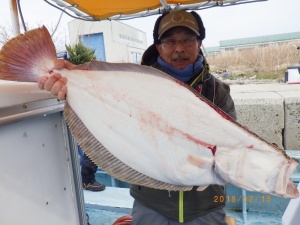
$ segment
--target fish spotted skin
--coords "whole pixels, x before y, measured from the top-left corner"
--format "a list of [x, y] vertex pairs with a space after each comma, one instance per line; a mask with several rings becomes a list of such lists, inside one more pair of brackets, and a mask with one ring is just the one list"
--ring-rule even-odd
[[68, 79], [67, 86], [68, 91], [66, 107], [64, 113], [70, 129], [76, 140], [91, 159], [99, 166], [113, 176], [128, 183], [168, 190], [189, 190], [194, 186], [199, 186], [198, 191], [203, 190], [207, 185], [214, 184], [224, 185], [228, 182], [247, 190], [256, 191], [289, 198], [295, 198], [299, 196], [297, 188], [290, 180], [290, 176], [297, 166], [299, 161], [287, 156], [284, 151], [272, 145], [236, 122], [225, 113], [184, 83], [154, 68], [128, 63], [110, 63], [95, 61], [74, 67], [70, 70], [65, 69], [59, 70], [54, 70], [55, 49], [47, 28], [43, 27], [28, 32], [13, 39], [3, 46], [0, 53], [0, 79], [23, 81], [36, 81], [41, 76], [48, 76], [56, 72], [60, 73]]

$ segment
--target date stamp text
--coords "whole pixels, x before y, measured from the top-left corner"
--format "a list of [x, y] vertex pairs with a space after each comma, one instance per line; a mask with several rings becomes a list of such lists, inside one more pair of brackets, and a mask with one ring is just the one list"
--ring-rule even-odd
[[214, 201], [215, 203], [226, 202], [240, 202], [257, 203], [270, 203], [271, 201], [271, 197], [270, 195], [254, 196], [249, 195], [247, 196], [242, 196], [228, 195], [226, 196], [214, 196]]

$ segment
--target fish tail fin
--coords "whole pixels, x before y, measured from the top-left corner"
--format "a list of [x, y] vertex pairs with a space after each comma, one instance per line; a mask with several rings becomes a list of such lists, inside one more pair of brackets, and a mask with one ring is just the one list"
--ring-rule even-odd
[[42, 76], [46, 76], [50, 74], [54, 67], [54, 62], [56, 58], [56, 50], [50, 35], [46, 27], [44, 25], [43, 27], [31, 30], [12, 39], [7, 42], [3, 46], [0, 51], [0, 79], [13, 81], [34, 82], [38, 80]]

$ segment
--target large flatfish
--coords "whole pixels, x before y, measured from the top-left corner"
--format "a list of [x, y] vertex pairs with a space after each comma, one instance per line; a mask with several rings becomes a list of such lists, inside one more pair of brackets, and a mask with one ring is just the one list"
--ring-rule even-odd
[[299, 195], [298, 190], [290, 179], [292, 173], [298, 165], [298, 161], [287, 156], [284, 151], [269, 143], [236, 122], [221, 110], [185, 84], [166, 74], [154, 68], [128, 63], [111, 63], [95, 61], [68, 69], [54, 70], [54, 63], [56, 56], [55, 48], [48, 31], [44, 26], [27, 32], [7, 42], [2, 48], [0, 54], [0, 79], [20, 81], [30, 81], [35, 82], [42, 76], [48, 76], [54, 73], [60, 73], [67, 78], [67, 86], [68, 90], [64, 113], [68, 125], [76, 140], [86, 153], [96, 164], [114, 177], [129, 183], [160, 189], [173, 190], [189, 190], [194, 186], [199, 186], [199, 191], [211, 184], [218, 184], [223, 185], [229, 182], [246, 190], [262, 192], [284, 197], [295, 198]]

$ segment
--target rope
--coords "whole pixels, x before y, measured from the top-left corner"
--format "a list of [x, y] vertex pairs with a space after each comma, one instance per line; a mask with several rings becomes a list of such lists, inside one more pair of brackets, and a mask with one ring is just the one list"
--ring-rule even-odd
[[115, 221], [112, 225], [131, 225], [132, 220], [132, 216], [131, 215], [128, 215], [121, 217]]

